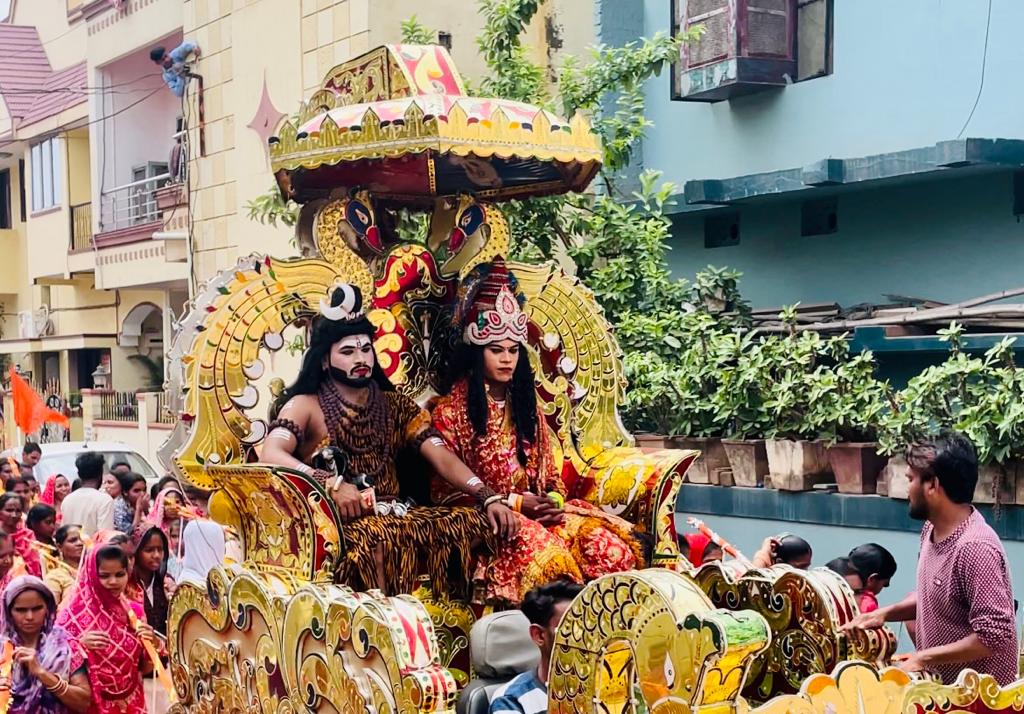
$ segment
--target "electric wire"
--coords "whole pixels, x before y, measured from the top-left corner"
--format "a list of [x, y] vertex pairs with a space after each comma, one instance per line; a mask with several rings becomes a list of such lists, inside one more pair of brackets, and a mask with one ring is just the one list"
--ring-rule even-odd
[[987, 63], [987, 58], [991, 25], [992, 9], [993, 1], [989, 0], [988, 7], [983, 49], [982, 61], [979, 86], [973, 105], [967, 118], [962, 127], [955, 138], [960, 139], [963, 135], [971, 121], [979, 104], [983, 91], [985, 82]]

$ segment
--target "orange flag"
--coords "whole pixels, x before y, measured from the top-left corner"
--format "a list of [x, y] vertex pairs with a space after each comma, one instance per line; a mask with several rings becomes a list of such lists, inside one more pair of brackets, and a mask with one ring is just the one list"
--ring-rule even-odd
[[22, 377], [20, 377], [12, 366], [10, 373], [15, 422], [24, 435], [34, 434], [44, 423], [57, 423], [69, 427], [69, 420], [65, 415], [47, 407], [41, 398]]

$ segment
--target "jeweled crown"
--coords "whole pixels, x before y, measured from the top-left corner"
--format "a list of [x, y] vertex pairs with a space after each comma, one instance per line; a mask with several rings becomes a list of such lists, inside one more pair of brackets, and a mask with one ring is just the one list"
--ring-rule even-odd
[[472, 298], [471, 307], [466, 311], [468, 319], [464, 322], [463, 340], [468, 343], [481, 346], [505, 340], [511, 340], [521, 343], [526, 343], [528, 338], [528, 320], [513, 290], [514, 279], [509, 273], [503, 261], [498, 260], [493, 263], [489, 272], [482, 279]]

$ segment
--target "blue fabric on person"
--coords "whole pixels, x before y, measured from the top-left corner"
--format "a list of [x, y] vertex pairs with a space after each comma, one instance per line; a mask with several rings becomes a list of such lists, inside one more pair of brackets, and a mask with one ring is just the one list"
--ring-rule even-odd
[[502, 687], [495, 691], [489, 710], [490, 714], [545, 714], [548, 710], [548, 695], [546, 686], [539, 681], [534, 670], [517, 676]]
[[178, 98], [183, 96], [189, 79], [184, 74], [186, 61], [190, 55], [198, 49], [198, 45], [194, 42], [186, 41], [171, 51], [168, 55], [172, 61], [171, 67], [163, 69], [162, 74], [165, 83]]
[[123, 533], [130, 534], [132, 531], [134, 523], [134, 508], [129, 505], [122, 496], [114, 500], [113, 519], [113, 525], [114, 529]]

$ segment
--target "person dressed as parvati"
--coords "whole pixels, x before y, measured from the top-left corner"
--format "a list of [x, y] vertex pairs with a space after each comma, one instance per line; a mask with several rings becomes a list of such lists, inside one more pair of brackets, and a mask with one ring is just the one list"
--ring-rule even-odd
[[[436, 585], [444, 582], [450, 590], [458, 585], [447, 580], [461, 560], [463, 574], [471, 569], [471, 549], [486, 538], [511, 538], [520, 525], [513, 512], [447, 447], [432, 426], [430, 415], [410, 398], [396, 391], [379, 365], [373, 346], [374, 327], [362, 310], [362, 295], [357, 287], [339, 283], [321, 303], [297, 381], [284, 392], [285, 401], [271, 427], [260, 460], [300, 470], [321, 484], [333, 500], [344, 523], [346, 554], [338, 579], [356, 588], [378, 587], [390, 594], [412, 591], [419, 573], [426, 571]], [[466, 495], [473, 508], [435, 508], [408, 505], [400, 500], [400, 481], [395, 459], [404, 448], [418, 453], [453, 490]], [[321, 456], [325, 447], [334, 447], [333, 470], [327, 470]]]
[[[512, 507], [521, 526], [515, 536], [497, 544], [495, 556], [488, 561], [480, 579], [487, 584], [487, 596], [490, 601], [516, 605], [528, 590], [560, 577], [586, 581], [608, 573], [642, 567], [642, 556], [630, 524], [585, 502], [565, 499], [567, 492], [559, 472], [545, 419], [538, 405], [536, 384], [527, 351], [528, 321], [515, 280], [501, 260], [475, 268], [460, 287], [454, 325], [461, 330], [462, 344], [456, 348], [445, 390], [432, 411], [433, 423], [451, 449], [483, 480], [484, 484]], [[435, 478], [432, 487], [434, 502], [444, 504], [463, 503], [466, 497], [446, 478]]]

